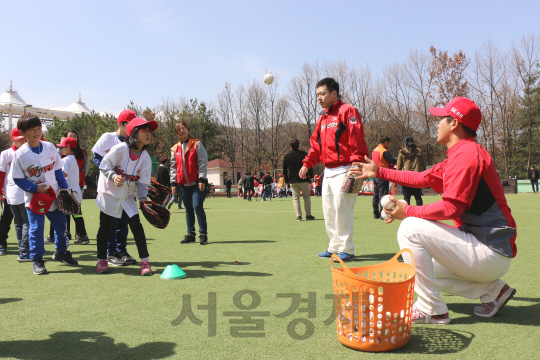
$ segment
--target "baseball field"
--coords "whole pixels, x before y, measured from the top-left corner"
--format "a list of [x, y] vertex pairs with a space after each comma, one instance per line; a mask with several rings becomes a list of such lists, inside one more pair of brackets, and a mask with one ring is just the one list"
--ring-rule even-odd
[[[537, 359], [540, 348], [538, 340], [540, 320], [539, 210], [537, 195], [518, 194], [506, 196], [518, 225], [518, 254], [504, 280], [518, 291], [515, 297], [493, 318], [481, 318], [473, 315], [473, 307], [480, 302], [443, 294], [453, 322], [447, 326], [413, 325], [409, 344], [402, 349], [385, 353], [363, 353], [344, 347], [337, 339], [333, 316], [331, 272], [329, 260], [316, 258], [316, 254], [327, 249], [328, 240], [322, 217], [321, 199], [312, 197], [314, 221], [296, 222], [291, 198], [249, 203], [240, 199], [214, 198], [205, 200], [210, 245], [180, 244], [186, 229], [184, 212], [173, 205], [171, 222], [166, 230], [154, 229], [143, 219], [154, 276], [141, 277], [138, 265], [111, 268], [110, 274], [97, 274], [95, 237], [99, 225], [97, 208], [92, 200], [85, 200], [82, 209], [91, 241], [90, 245], [71, 245], [70, 250], [80, 266], [69, 267], [50, 260], [55, 245], [46, 245], [46, 266], [51, 274], [38, 276], [32, 274], [32, 263], [18, 263], [15, 233], [12, 227], [8, 241], [8, 254], [0, 259], [0, 318], [1, 324], [0, 359], [352, 359], [419, 359], [434, 355], [441, 359]], [[353, 268], [387, 261], [399, 250], [396, 239], [399, 222], [388, 225], [372, 218], [371, 197], [359, 197], [355, 209], [355, 240], [357, 260], [347, 264]], [[181, 280], [164, 280], [159, 278], [166, 266], [176, 264], [186, 272], [188, 277]], [[137, 252], [130, 233], [127, 250], [138, 259]], [[436, 201], [439, 197], [424, 197], [425, 204]]]

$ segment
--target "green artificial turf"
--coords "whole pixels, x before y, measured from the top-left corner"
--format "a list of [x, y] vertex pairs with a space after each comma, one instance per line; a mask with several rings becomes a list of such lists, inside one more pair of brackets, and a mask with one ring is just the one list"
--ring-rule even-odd
[[[472, 309], [479, 302], [448, 295], [442, 296], [449, 306], [452, 324], [447, 326], [413, 325], [410, 343], [405, 348], [385, 353], [365, 353], [346, 348], [337, 340], [335, 324], [332, 319], [333, 300], [325, 297], [333, 292], [329, 259], [318, 259], [315, 254], [327, 250], [328, 239], [322, 218], [321, 198], [312, 198], [314, 221], [296, 222], [291, 198], [248, 202], [241, 199], [213, 198], [205, 201], [210, 245], [180, 244], [186, 229], [184, 212], [173, 207], [171, 222], [166, 230], [155, 229], [142, 219], [148, 239], [150, 256], [155, 276], [140, 277], [138, 266], [111, 267], [111, 274], [99, 275], [95, 271], [96, 255], [95, 237], [98, 227], [98, 211], [93, 201], [85, 200], [83, 206], [84, 217], [91, 240], [91, 245], [71, 245], [70, 250], [79, 262], [79, 267], [68, 267], [50, 260], [54, 245], [46, 245], [46, 265], [50, 275], [38, 276], [32, 274], [32, 263], [18, 263], [14, 229], [10, 232], [8, 255], [0, 258], [0, 319], [1, 323], [0, 358], [31, 359], [342, 359], [387, 358], [419, 359], [436, 354], [439, 358], [474, 359], [538, 358], [539, 345], [540, 303], [538, 234], [540, 229], [537, 196], [529, 195], [508, 195], [508, 200], [518, 225], [518, 254], [504, 280], [517, 289], [517, 294], [498, 315], [489, 319], [473, 316]], [[399, 249], [395, 238], [399, 222], [388, 225], [372, 218], [371, 197], [358, 197], [355, 213], [355, 240], [357, 260], [348, 264], [353, 268], [388, 261]], [[159, 277], [166, 266], [175, 263], [187, 273], [188, 278], [181, 280], [163, 280]], [[130, 233], [128, 249], [134, 257], [137, 252]], [[253, 314], [252, 323], [236, 324], [249, 314]], [[252, 327], [256, 330], [234, 332], [237, 326]], [[426, 204], [439, 197], [424, 197]], [[289, 310], [294, 301], [300, 306]]]

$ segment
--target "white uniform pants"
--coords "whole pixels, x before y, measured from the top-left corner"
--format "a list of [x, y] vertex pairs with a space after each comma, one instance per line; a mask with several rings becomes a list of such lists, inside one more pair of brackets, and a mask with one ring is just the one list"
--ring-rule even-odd
[[326, 229], [330, 240], [328, 251], [332, 253], [336, 253], [343, 252], [349, 254], [354, 255], [353, 231], [354, 225], [354, 208], [357, 198], [357, 193], [348, 194], [340, 191], [346, 179], [347, 172], [331, 177], [325, 177], [323, 182], [322, 197], [322, 203]]
[[[479, 299], [483, 304], [494, 301], [505, 284], [500, 278], [508, 271], [512, 259], [494, 251], [479, 241], [472, 235], [444, 223], [412, 217], [403, 220], [399, 228], [397, 236], [400, 249], [408, 248], [412, 251], [416, 264], [416, 278], [415, 291], [418, 296], [416, 304], [417, 308], [428, 315], [442, 315], [449, 311], [447, 307], [440, 297], [440, 291], [472, 299]], [[404, 253], [403, 257], [405, 262], [411, 264], [410, 254]]]

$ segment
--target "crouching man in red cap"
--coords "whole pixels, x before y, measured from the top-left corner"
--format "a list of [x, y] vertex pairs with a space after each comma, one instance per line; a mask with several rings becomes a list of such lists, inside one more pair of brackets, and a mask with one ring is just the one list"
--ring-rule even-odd
[[[368, 158], [361, 171], [351, 171], [362, 178], [377, 177], [414, 188], [430, 187], [442, 195], [442, 199], [432, 204], [421, 206], [410, 206], [399, 200], [394, 211], [385, 211], [393, 216], [388, 222], [397, 219], [402, 220], [397, 236], [400, 248], [409, 248], [413, 253], [417, 271], [415, 288], [418, 298], [413, 307], [412, 323], [447, 324], [451, 322], [447, 306], [440, 297], [440, 291], [472, 299], [480, 299], [482, 305], [474, 307], [474, 314], [483, 317], [493, 317], [517, 291], [499, 279], [508, 271], [511, 261], [516, 255], [516, 225], [509, 208], [492, 159], [486, 150], [474, 140], [482, 117], [480, 110], [474, 102], [462, 97], [456, 97], [443, 108], [430, 108], [431, 115], [439, 117], [438, 132], [438, 142], [448, 147], [446, 160], [423, 172], [396, 171], [379, 167]], [[437, 220], [454, 220], [453, 227]], [[412, 263], [410, 256], [404, 253], [405, 262]]]

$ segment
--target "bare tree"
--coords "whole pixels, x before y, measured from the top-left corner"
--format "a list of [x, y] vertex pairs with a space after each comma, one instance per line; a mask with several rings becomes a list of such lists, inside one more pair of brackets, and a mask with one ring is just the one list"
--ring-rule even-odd
[[312, 64], [304, 63], [301, 74], [292, 78], [289, 84], [289, 93], [288, 97], [291, 104], [291, 110], [299, 121], [305, 124], [308, 138], [312, 133], [315, 127], [315, 124], [318, 117], [319, 109], [316, 92], [316, 84], [320, 79], [321, 75], [318, 63]]

